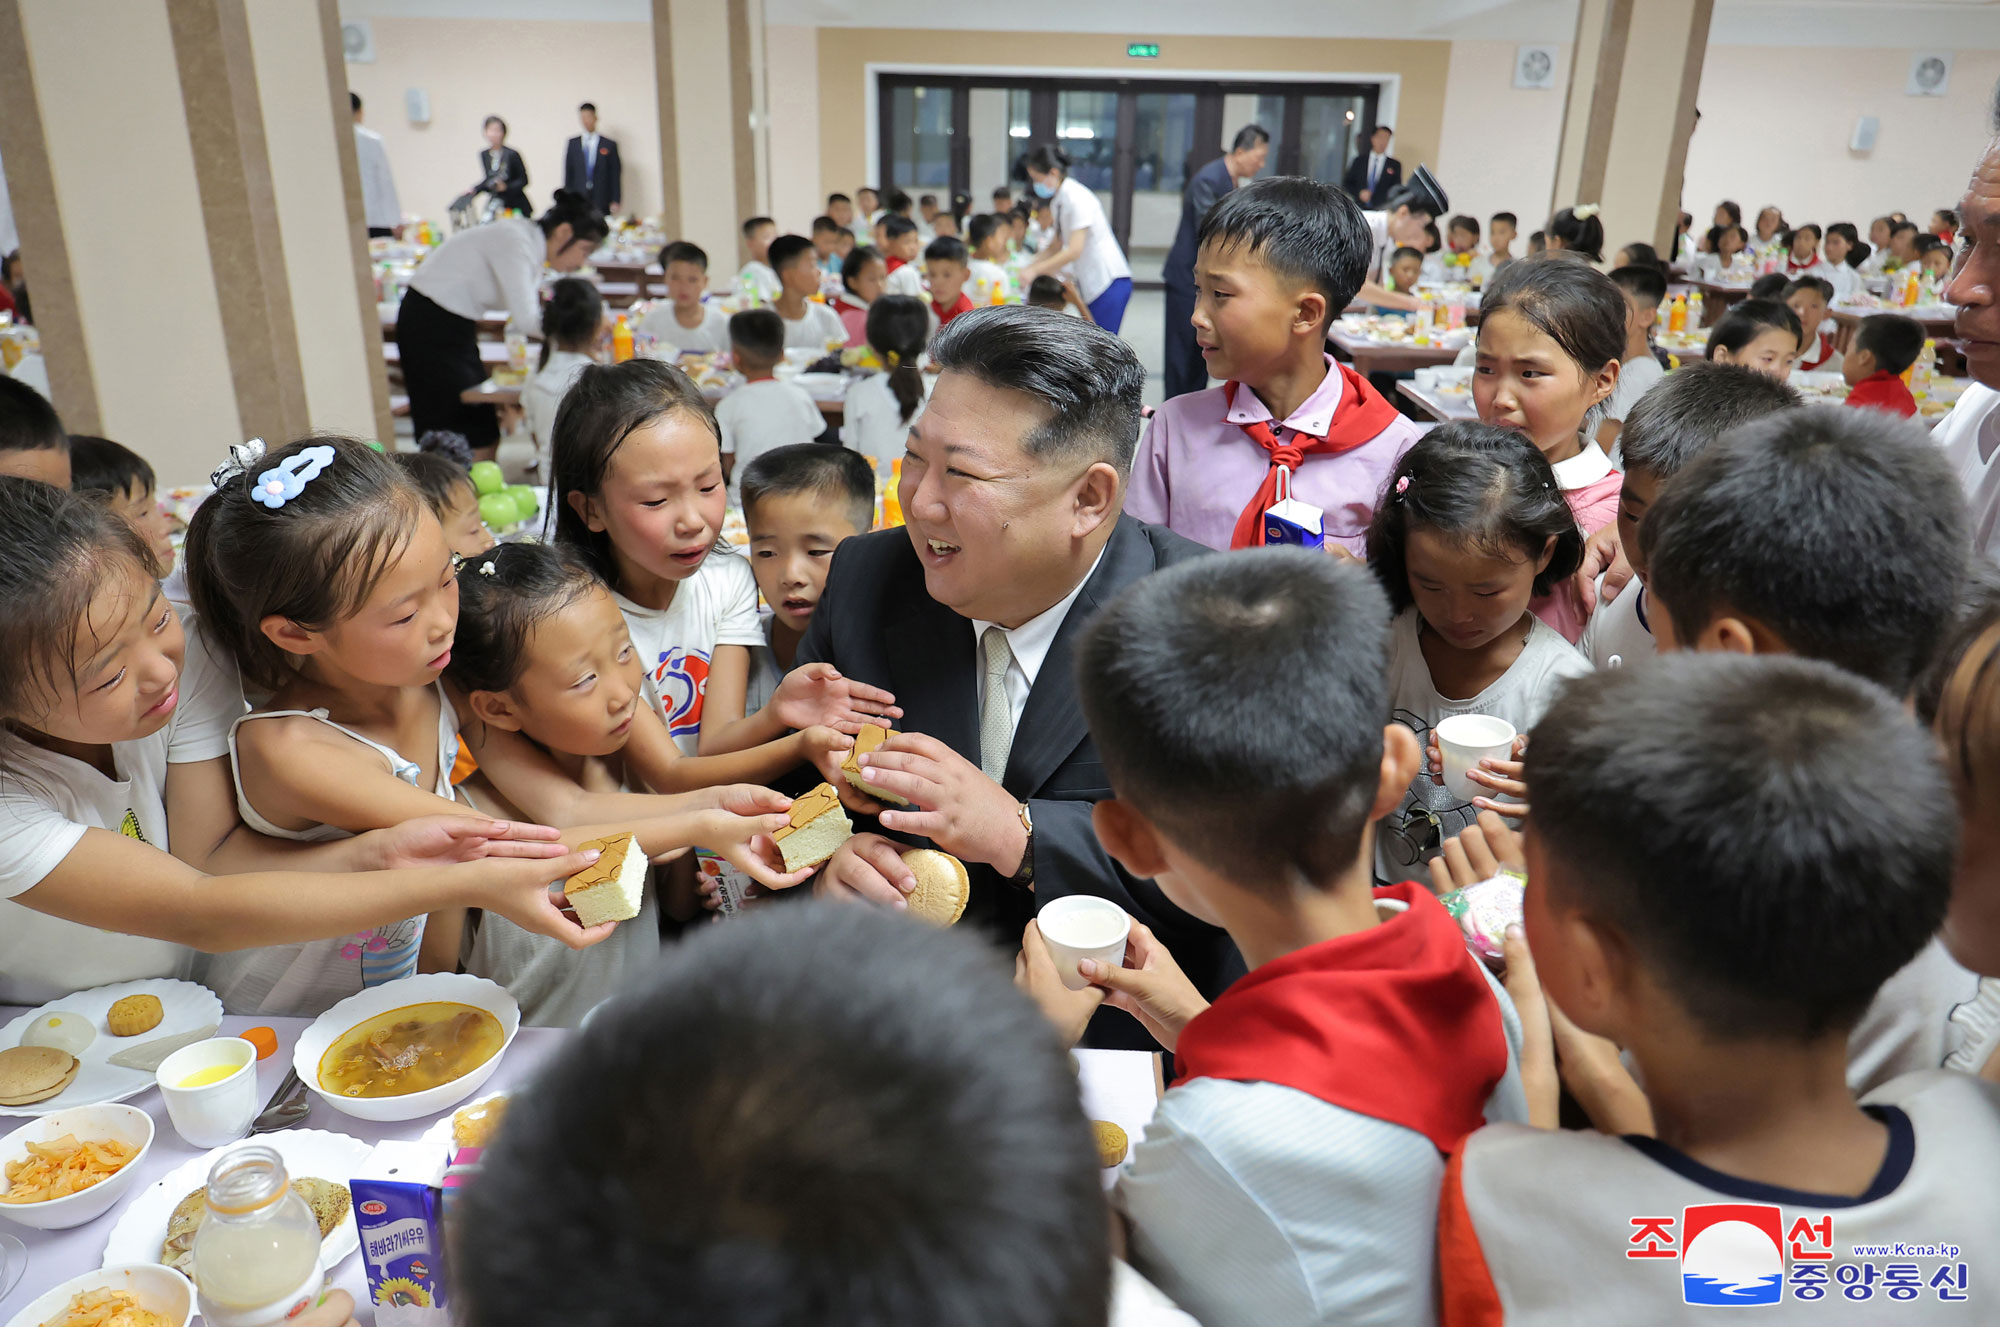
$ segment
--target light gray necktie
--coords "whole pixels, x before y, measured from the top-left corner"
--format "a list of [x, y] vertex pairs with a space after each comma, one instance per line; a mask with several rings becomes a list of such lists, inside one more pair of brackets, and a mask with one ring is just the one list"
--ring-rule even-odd
[[981, 768], [996, 784], [1003, 780], [1013, 736], [1013, 723], [1006, 688], [1006, 675], [1013, 659], [1005, 631], [997, 626], [988, 626], [981, 637], [985, 675], [981, 711]]

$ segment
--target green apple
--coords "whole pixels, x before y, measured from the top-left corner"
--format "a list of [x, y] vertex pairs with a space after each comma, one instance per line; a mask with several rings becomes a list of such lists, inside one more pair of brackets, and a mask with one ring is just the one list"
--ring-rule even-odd
[[498, 532], [510, 529], [523, 519], [519, 505], [513, 496], [502, 492], [484, 493], [478, 500], [478, 508], [481, 519], [491, 530]]
[[539, 511], [539, 499], [536, 489], [531, 486], [523, 484], [507, 485], [503, 491], [518, 503], [522, 520], [532, 519]]
[[484, 497], [501, 493], [505, 488], [504, 472], [498, 463], [493, 461], [477, 461], [472, 464], [469, 471], [469, 476], [477, 492]]

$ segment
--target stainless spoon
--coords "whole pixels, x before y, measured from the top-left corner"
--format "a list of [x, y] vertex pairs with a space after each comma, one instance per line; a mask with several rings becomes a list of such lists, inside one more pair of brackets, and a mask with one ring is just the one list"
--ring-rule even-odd
[[305, 1118], [310, 1111], [311, 1104], [306, 1086], [297, 1076], [295, 1069], [291, 1068], [261, 1113], [253, 1120], [250, 1131], [254, 1134], [274, 1131], [290, 1127]]

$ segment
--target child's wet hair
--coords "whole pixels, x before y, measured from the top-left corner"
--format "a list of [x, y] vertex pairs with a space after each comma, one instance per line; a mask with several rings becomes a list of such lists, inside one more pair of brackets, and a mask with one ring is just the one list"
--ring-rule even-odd
[[1406, 556], [1409, 533], [1416, 528], [1430, 529], [1458, 545], [1501, 558], [1537, 560], [1551, 538], [1556, 542], [1549, 564], [1533, 580], [1533, 594], [1543, 596], [1569, 578], [1581, 563], [1585, 543], [1570, 507], [1559, 488], [1549, 462], [1528, 438], [1519, 432], [1469, 421], [1444, 424], [1424, 435], [1403, 457], [1384, 489], [1367, 537], [1368, 560], [1397, 612], [1413, 605]]
[[458, 626], [445, 676], [462, 691], [506, 692], [525, 670], [527, 640], [539, 624], [605, 584], [579, 550], [537, 542], [504, 543], [464, 563], [459, 573], [460, 603]]
[[[430, 511], [424, 494], [398, 464], [360, 440], [321, 434], [279, 448], [222, 482], [197, 510], [189, 526], [185, 552], [189, 589], [203, 632], [235, 661], [247, 682], [275, 691], [293, 675], [295, 661], [264, 634], [261, 621], [275, 615], [310, 631], [324, 630], [354, 615], [393, 566]], [[279, 507], [267, 507], [253, 496], [260, 476], [317, 445], [331, 447], [335, 457]]]
[[1596, 375], [1607, 363], [1624, 358], [1627, 305], [1622, 291], [1610, 278], [1589, 265], [1555, 252], [1508, 263], [1488, 281], [1481, 299], [1482, 328], [1501, 312], [1511, 312], [1551, 338], [1586, 378]]

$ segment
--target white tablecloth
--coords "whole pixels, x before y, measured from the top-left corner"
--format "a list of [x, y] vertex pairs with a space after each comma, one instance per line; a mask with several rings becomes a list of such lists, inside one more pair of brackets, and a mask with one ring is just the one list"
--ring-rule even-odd
[[[65, 1231], [36, 1231], [0, 1219], [0, 1229], [21, 1238], [29, 1253], [27, 1271], [18, 1285], [0, 1301], [0, 1322], [5, 1322], [34, 1299], [64, 1281], [99, 1267], [108, 1235], [129, 1202], [158, 1179], [210, 1149], [190, 1147], [174, 1132], [157, 1089], [150, 1089], [130, 1101], [153, 1116], [157, 1129], [154, 1145], [140, 1165], [140, 1177], [125, 1199], [99, 1219]], [[494, 1074], [475, 1096], [520, 1086], [530, 1079], [538, 1065], [558, 1048], [566, 1032], [558, 1029], [523, 1027]], [[294, 1127], [342, 1133], [371, 1144], [388, 1139], [416, 1140], [439, 1116], [434, 1115], [407, 1122], [380, 1123], [347, 1117], [314, 1095], [311, 1113]], [[260, 1101], [268, 1100], [291, 1065], [293, 1046], [310, 1019], [224, 1016], [221, 1034], [230, 1035], [254, 1026], [271, 1026], [278, 1034], [279, 1050], [258, 1064]], [[354, 1296], [360, 1322], [372, 1323], [362, 1260], [358, 1253], [345, 1260], [333, 1273], [334, 1284]], [[0, 1136], [29, 1121], [24, 1117], [0, 1116]], [[24, 1011], [0, 1006], [0, 1026]]]

